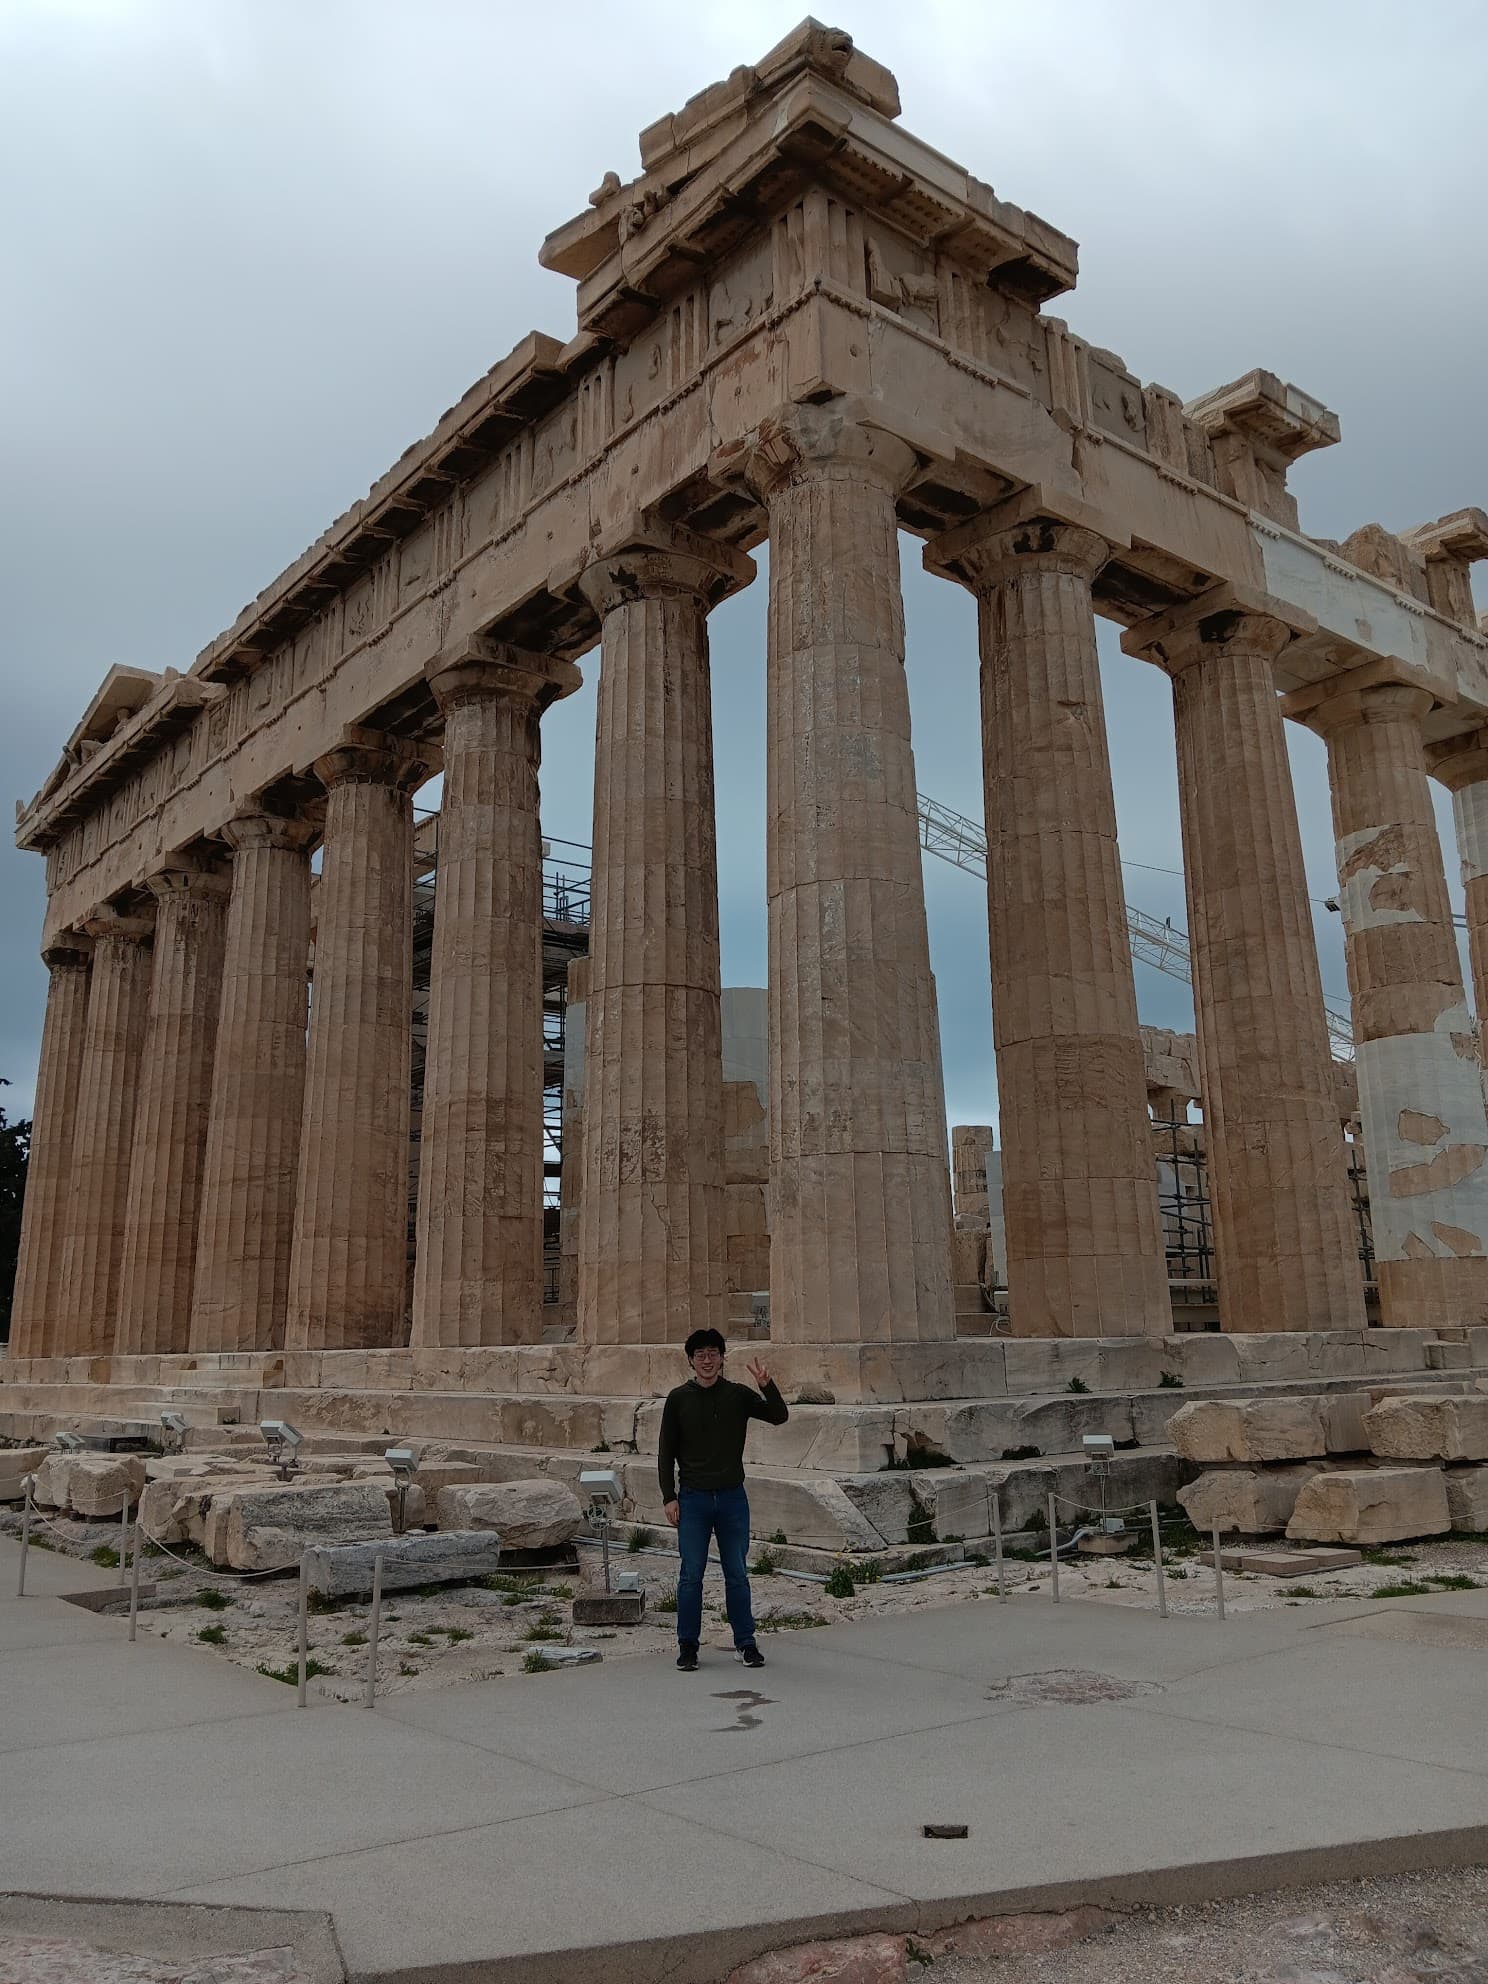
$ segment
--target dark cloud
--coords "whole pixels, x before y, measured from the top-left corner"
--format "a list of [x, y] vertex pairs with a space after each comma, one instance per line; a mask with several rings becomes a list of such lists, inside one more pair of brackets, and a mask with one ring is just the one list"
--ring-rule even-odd
[[[110, 663], [181, 666], [494, 361], [535, 325], [565, 337], [574, 323], [570, 284], [537, 268], [536, 247], [610, 169], [633, 171], [637, 130], [790, 29], [803, 0], [778, 5], [568, 4], [558, 11], [450, 0], [10, 0], [0, 20], [0, 153], [11, 308], [0, 322], [7, 393], [5, 559], [7, 721], [0, 737], [0, 785], [29, 798]], [[1188, 398], [1261, 363], [1320, 397], [1342, 417], [1344, 444], [1297, 469], [1305, 529], [1336, 537], [1373, 518], [1397, 529], [1482, 498], [1484, 259], [1472, 252], [1483, 127], [1472, 94], [1488, 51], [1488, 20], [1475, 5], [1260, 4], [1238, 9], [1076, 0], [1050, 6], [872, 0], [837, 18], [900, 77], [907, 126], [1081, 240], [1082, 284], [1058, 306], [1078, 331]], [[713, 620], [725, 979], [763, 982], [763, 585]], [[910, 675], [921, 787], [968, 815], [981, 812], [974, 619], [968, 599], [923, 575], [905, 542]], [[1167, 685], [1102, 639], [1123, 851], [1131, 900], [1180, 921], [1179, 848]], [[993, 1114], [984, 891], [973, 878], [932, 861], [926, 875], [953, 1119], [986, 1121]], [[41, 864], [10, 849], [0, 856], [0, 1066], [23, 1101], [33, 1080], [44, 983], [34, 955], [42, 908]], [[593, 682], [547, 719], [544, 785], [547, 830], [587, 839], [592, 773]], [[1299, 733], [1293, 753], [1313, 893], [1333, 888], [1322, 748]], [[1140, 970], [1143, 1017], [1188, 1024], [1184, 988]], [[1324, 983], [1344, 990], [1336, 920], [1323, 919]]]

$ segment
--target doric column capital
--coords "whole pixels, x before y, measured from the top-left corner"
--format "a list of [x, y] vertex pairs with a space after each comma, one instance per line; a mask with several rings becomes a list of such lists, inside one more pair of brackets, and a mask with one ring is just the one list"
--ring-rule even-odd
[[1455, 794], [1488, 780], [1488, 725], [1469, 732], [1428, 744], [1425, 749], [1430, 774]]
[[917, 467], [920, 459], [909, 444], [875, 424], [870, 405], [853, 397], [843, 397], [819, 404], [791, 405], [771, 416], [743, 440], [715, 456], [710, 470], [718, 482], [742, 484], [763, 501], [794, 485], [827, 478], [877, 482], [897, 494]]
[[1229, 586], [1217, 587], [1126, 630], [1120, 638], [1124, 653], [1149, 661], [1175, 677], [1206, 658], [1241, 656], [1273, 662], [1294, 639], [1294, 629]]
[[359, 784], [391, 787], [401, 791], [411, 791], [441, 769], [441, 756], [436, 746], [363, 726], [347, 726], [334, 746], [313, 761], [313, 774], [328, 791], [344, 785]]
[[230, 892], [230, 873], [224, 864], [196, 854], [177, 854], [169, 857], [144, 879], [144, 885], [159, 903], [184, 898], [194, 898], [204, 902], [226, 898]]
[[555, 656], [529, 651], [485, 633], [473, 636], [461, 647], [431, 659], [424, 667], [425, 681], [445, 715], [463, 704], [495, 696], [508, 696], [532, 702], [539, 711], [581, 687], [582, 675], [575, 664]]
[[91, 965], [92, 951], [92, 938], [78, 932], [65, 932], [41, 950], [41, 957], [49, 972], [54, 974], [72, 971], [87, 971]]
[[1074, 501], [1051, 503], [1039, 491], [1030, 490], [943, 533], [925, 545], [925, 569], [958, 581], [976, 593], [1038, 571], [1078, 577], [1091, 584], [1118, 547], [1104, 531], [1093, 527], [1095, 520], [1081, 515], [1082, 506]]
[[1281, 705], [1283, 714], [1304, 724], [1324, 739], [1363, 725], [1396, 722], [1404, 719], [1418, 722], [1430, 712], [1436, 700], [1430, 690], [1405, 678], [1400, 664], [1387, 659], [1368, 663], [1285, 696]]
[[578, 586], [600, 617], [637, 599], [679, 596], [698, 599], [706, 611], [749, 583], [755, 575], [755, 560], [729, 546], [678, 527], [663, 526], [639, 531], [614, 550], [600, 553], [581, 575]]
[[272, 812], [252, 810], [239, 815], [219, 829], [220, 836], [234, 853], [253, 848], [264, 848], [306, 852], [313, 847], [320, 831], [314, 823]]
[[104, 905], [82, 921], [81, 929], [96, 942], [109, 941], [143, 944], [151, 940], [154, 934], [154, 908], [153, 903], [130, 914]]

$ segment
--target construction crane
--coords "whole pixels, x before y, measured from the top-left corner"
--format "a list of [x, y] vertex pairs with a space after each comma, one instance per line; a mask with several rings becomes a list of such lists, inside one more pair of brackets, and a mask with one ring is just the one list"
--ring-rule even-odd
[[[983, 826], [919, 792], [917, 799], [920, 839], [923, 850], [985, 881], [987, 864], [987, 844]], [[1126, 914], [1133, 958], [1189, 985], [1192, 981], [1192, 962], [1188, 934], [1168, 921], [1160, 919], [1127, 905]], [[1332, 1002], [1324, 1000], [1326, 1021], [1335, 1057], [1345, 1059], [1353, 1057], [1352, 1022], [1346, 1010]]]

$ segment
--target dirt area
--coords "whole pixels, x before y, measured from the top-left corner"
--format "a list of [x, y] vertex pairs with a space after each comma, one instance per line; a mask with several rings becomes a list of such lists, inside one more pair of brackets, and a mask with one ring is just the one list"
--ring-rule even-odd
[[[574, 1592], [601, 1585], [599, 1548], [580, 1544], [580, 1576], [517, 1571], [469, 1585], [390, 1594], [384, 1605], [379, 1654], [379, 1689], [391, 1695], [531, 1671], [556, 1647], [590, 1648], [607, 1660], [668, 1652], [674, 1645], [676, 1557], [655, 1533], [640, 1551], [617, 1550], [615, 1566], [638, 1572], [648, 1595], [645, 1623], [636, 1627], [575, 1627], [570, 1620]], [[293, 1681], [297, 1656], [297, 1583], [292, 1573], [241, 1579], [205, 1564], [147, 1552], [143, 1573], [158, 1589], [141, 1607], [140, 1631], [221, 1654], [243, 1666]], [[776, 1567], [767, 1544], [752, 1552], [755, 1611], [762, 1635], [996, 1598], [995, 1571], [990, 1563], [972, 1563], [906, 1580], [851, 1569], [852, 1594]], [[1291, 1580], [1228, 1571], [1224, 1580], [1227, 1613], [1488, 1587], [1488, 1539], [1457, 1537], [1373, 1551], [1358, 1568]], [[359, 1700], [366, 1676], [367, 1600], [351, 1599], [312, 1612], [309, 1643], [316, 1692], [331, 1699]], [[1060, 1566], [1061, 1597], [1155, 1610], [1156, 1580], [1150, 1557], [1065, 1559]], [[1213, 1571], [1196, 1557], [1202, 1542], [1184, 1527], [1165, 1538], [1167, 1601], [1173, 1614], [1211, 1614], [1216, 1610]], [[118, 1523], [50, 1519], [33, 1531], [38, 1545], [108, 1562], [119, 1541]], [[1005, 1582], [1010, 1601], [1049, 1600], [1049, 1561], [1025, 1553], [1006, 1557]], [[704, 1645], [730, 1646], [720, 1573], [711, 1567], [705, 1583]], [[15, 1534], [19, 1515], [7, 1509], [0, 1528]]]
[[1093, 1940], [1034, 1954], [992, 1958], [945, 1956], [928, 1965], [910, 1964], [910, 1973], [943, 1984], [1488, 1984], [1488, 1870], [1477, 1868], [1441, 1874], [1407, 1875], [1122, 1916]]

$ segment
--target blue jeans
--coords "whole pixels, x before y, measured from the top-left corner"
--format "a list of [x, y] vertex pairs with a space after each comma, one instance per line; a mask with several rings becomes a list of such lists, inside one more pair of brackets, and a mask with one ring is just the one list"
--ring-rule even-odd
[[701, 1638], [703, 1580], [710, 1536], [716, 1536], [725, 1585], [727, 1612], [736, 1648], [753, 1643], [755, 1631], [746, 1561], [750, 1530], [749, 1504], [744, 1487], [713, 1492], [702, 1492], [679, 1488], [678, 1536], [681, 1564], [677, 1590], [677, 1631], [679, 1643], [697, 1644]]

